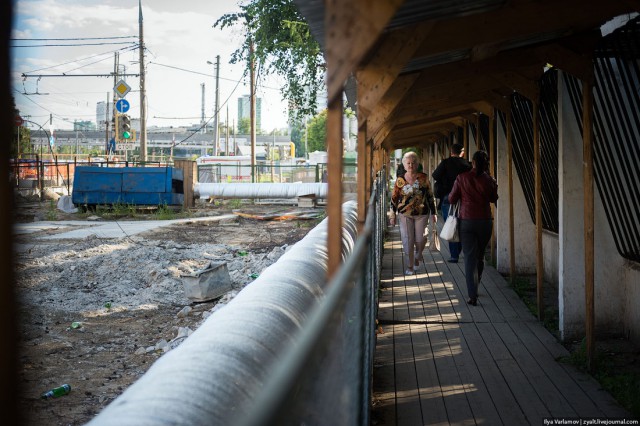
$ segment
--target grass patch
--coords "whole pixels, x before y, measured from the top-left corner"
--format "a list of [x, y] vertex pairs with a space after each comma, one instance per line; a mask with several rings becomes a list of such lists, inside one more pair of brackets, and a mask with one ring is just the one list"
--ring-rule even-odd
[[[535, 280], [530, 277], [522, 276], [517, 276], [512, 280], [511, 285], [516, 293], [525, 304], [529, 310], [534, 316], [538, 317], [537, 290]], [[559, 320], [557, 308], [547, 300], [544, 301], [544, 317], [542, 322], [545, 328], [557, 337], [559, 334]], [[545, 294], [546, 298], [551, 298], [550, 290], [545, 288]]]
[[166, 204], [164, 204], [159, 206], [157, 210], [155, 211], [154, 216], [157, 220], [169, 220], [176, 219], [177, 215], [175, 211]]
[[636, 364], [633, 369], [628, 368], [628, 362], [635, 364], [635, 356], [619, 351], [614, 348], [606, 350], [596, 343], [595, 368], [593, 373], [588, 372], [587, 362], [586, 339], [583, 339], [579, 346], [573, 349], [569, 356], [562, 358], [558, 361], [575, 366], [580, 370], [593, 376], [600, 384], [606, 390], [626, 409], [631, 413], [634, 418], [640, 418], [640, 371]]
[[95, 205], [95, 214], [103, 218], [108, 219], [117, 219], [126, 217], [135, 218], [137, 215], [137, 207], [134, 205], [120, 202], [108, 205]]

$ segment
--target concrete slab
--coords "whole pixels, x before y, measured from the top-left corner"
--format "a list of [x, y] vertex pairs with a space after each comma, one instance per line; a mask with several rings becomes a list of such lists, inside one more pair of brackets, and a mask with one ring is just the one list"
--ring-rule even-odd
[[168, 220], [134, 221], [115, 221], [103, 222], [69, 221], [49, 222], [47, 221], [15, 224], [13, 231], [15, 235], [21, 235], [50, 230], [55, 230], [68, 228], [68, 231], [54, 234], [35, 237], [40, 240], [75, 239], [83, 239], [93, 235], [99, 238], [120, 238], [133, 235], [161, 227], [181, 223], [215, 221], [228, 220], [238, 217], [229, 213], [228, 215]]

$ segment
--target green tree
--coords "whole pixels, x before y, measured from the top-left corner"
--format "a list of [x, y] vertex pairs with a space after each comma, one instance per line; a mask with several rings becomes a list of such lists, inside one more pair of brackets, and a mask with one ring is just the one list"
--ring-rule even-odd
[[246, 33], [245, 40], [242, 46], [232, 54], [230, 62], [235, 64], [242, 62], [248, 64], [244, 74], [248, 74], [250, 59], [255, 59], [258, 79], [273, 73], [284, 77], [285, 83], [281, 90], [283, 97], [288, 100], [294, 115], [300, 119], [315, 114], [317, 101], [316, 93], [324, 87], [324, 76], [325, 62], [318, 44], [311, 35], [308, 25], [298, 11], [292, 0], [250, 0], [246, 3], [240, 5], [241, 12], [222, 15], [213, 26], [222, 28], [242, 25]]
[[326, 108], [309, 121], [307, 125], [308, 137], [307, 143], [309, 152], [320, 151], [326, 151], [326, 132], [327, 110]]
[[[30, 130], [25, 126], [15, 126], [12, 139], [10, 145], [10, 158], [17, 158], [23, 154], [30, 152], [31, 148], [30, 137]], [[12, 99], [14, 112], [14, 117], [20, 116], [20, 112], [15, 106], [15, 100]]]
[[243, 118], [239, 120], [237, 127], [237, 133], [241, 135], [247, 135], [249, 134], [251, 129], [250, 124], [251, 124], [249, 118]]

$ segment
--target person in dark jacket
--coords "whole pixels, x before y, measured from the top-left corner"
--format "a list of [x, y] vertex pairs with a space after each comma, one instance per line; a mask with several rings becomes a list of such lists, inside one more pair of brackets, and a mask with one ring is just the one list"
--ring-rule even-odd
[[484, 151], [477, 151], [474, 155], [472, 161], [472, 170], [458, 175], [448, 198], [450, 205], [460, 201], [459, 222], [459, 233], [464, 255], [465, 273], [469, 299], [468, 303], [474, 306], [477, 304], [478, 287], [484, 267], [484, 254], [492, 232], [492, 220], [490, 203], [496, 203], [498, 198], [496, 181], [489, 173], [489, 161], [488, 154]]
[[418, 157], [415, 152], [409, 151], [403, 155], [402, 163], [406, 171], [402, 176], [398, 176], [394, 184], [391, 200], [392, 208], [390, 220], [391, 227], [395, 225], [397, 211], [404, 254], [404, 258], [406, 267], [405, 274], [414, 274], [414, 266], [418, 267], [426, 242], [425, 231], [430, 213], [434, 227], [437, 219], [435, 201], [427, 175], [418, 171]]
[[[471, 170], [471, 165], [464, 157], [464, 146], [458, 143], [451, 145], [450, 157], [442, 160], [432, 174], [435, 184], [437, 190], [435, 196], [439, 198], [443, 219], [446, 220], [450, 207], [448, 196], [452, 189], [457, 176], [461, 173]], [[448, 262], [454, 263], [458, 262], [461, 249], [461, 242], [449, 242], [450, 257]]]

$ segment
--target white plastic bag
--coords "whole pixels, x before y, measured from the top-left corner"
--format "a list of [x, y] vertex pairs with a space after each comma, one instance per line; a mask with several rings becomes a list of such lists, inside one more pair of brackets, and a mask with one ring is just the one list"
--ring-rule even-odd
[[74, 213], [78, 212], [78, 210], [75, 206], [72, 201], [72, 197], [67, 195], [63, 195], [58, 199], [57, 208], [62, 211], [68, 213]]
[[454, 205], [450, 206], [448, 215], [440, 234], [440, 238], [441, 238], [450, 242], [459, 242], [458, 222], [458, 218], [459, 202]]

